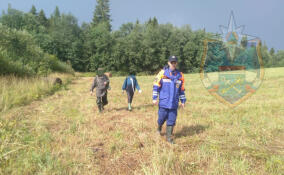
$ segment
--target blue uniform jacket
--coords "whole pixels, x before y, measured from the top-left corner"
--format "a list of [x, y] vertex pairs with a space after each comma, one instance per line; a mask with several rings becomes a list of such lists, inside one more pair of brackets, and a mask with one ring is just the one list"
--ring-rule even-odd
[[122, 90], [133, 90], [134, 93], [135, 89], [136, 87], [138, 91], [139, 89], [140, 91], [140, 88], [137, 80], [135, 76], [133, 75], [131, 75], [126, 78], [122, 87]]
[[184, 91], [185, 91], [184, 84], [184, 77], [183, 73], [177, 70], [172, 71], [168, 68], [167, 67], [162, 70], [159, 73], [156, 77], [154, 82], [153, 89], [153, 100], [157, 100], [157, 99], [159, 95], [159, 106], [163, 108], [172, 109], [177, 109], [179, 101], [180, 99], [181, 103], [185, 103], [186, 99]]

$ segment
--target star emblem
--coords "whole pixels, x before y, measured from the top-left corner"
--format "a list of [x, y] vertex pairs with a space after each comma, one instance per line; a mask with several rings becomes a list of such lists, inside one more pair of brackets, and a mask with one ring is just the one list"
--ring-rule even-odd
[[233, 12], [231, 12], [228, 24], [228, 26], [226, 26], [220, 25], [221, 35], [226, 48], [228, 49], [228, 57], [231, 61], [234, 60], [236, 49], [241, 46], [243, 40], [245, 40], [246, 41], [243, 47], [246, 48], [246, 47], [255, 46], [255, 48], [257, 44], [259, 40], [259, 39], [253, 36], [248, 35], [243, 33], [245, 27], [244, 25], [238, 26], [237, 27]]
[[222, 36], [224, 42], [228, 42], [234, 44], [239, 44], [241, 40], [244, 35], [243, 36], [244, 25], [240, 26], [237, 26], [235, 20], [233, 12], [231, 12], [229, 22], [227, 27], [222, 25], [220, 25], [220, 28]]

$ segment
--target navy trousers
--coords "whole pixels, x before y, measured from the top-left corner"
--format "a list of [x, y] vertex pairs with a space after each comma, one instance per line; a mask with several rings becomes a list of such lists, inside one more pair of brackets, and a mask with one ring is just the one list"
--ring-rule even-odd
[[167, 126], [174, 126], [176, 122], [177, 114], [177, 109], [168, 109], [160, 107], [159, 106], [158, 114], [159, 118], [158, 116], [158, 121], [157, 121], [159, 125], [163, 125], [166, 120], [167, 122]]

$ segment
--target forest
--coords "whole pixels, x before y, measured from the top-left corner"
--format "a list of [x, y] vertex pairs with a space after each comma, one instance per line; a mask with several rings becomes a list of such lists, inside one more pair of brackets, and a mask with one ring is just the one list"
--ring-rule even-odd
[[[124, 75], [131, 72], [150, 75], [155, 73], [167, 63], [167, 58], [171, 55], [177, 55], [179, 59], [179, 69], [186, 73], [193, 73], [199, 71], [203, 49], [203, 40], [210, 39], [218, 37], [218, 34], [208, 32], [204, 29], [192, 30], [189, 24], [181, 27], [177, 27], [170, 23], [160, 24], [157, 18], [153, 17], [142, 23], [139, 20], [122, 24], [118, 30], [112, 30], [110, 13], [109, 0], [97, 0], [97, 4], [94, 8], [93, 17], [92, 21], [79, 24], [77, 18], [70, 13], [68, 14], [61, 13], [57, 6], [48, 18], [43, 9], [37, 9], [33, 5], [28, 13], [13, 8], [9, 4], [7, 10], [2, 12], [0, 19], [0, 75], [12, 74], [21, 76], [42, 75], [46, 75], [52, 72], [94, 72], [100, 67], [105, 68], [106, 71], [111, 71], [119, 75]], [[274, 48], [269, 49], [263, 40], [261, 50], [263, 62], [265, 67], [279, 67], [284, 66], [284, 50], [275, 51]]]

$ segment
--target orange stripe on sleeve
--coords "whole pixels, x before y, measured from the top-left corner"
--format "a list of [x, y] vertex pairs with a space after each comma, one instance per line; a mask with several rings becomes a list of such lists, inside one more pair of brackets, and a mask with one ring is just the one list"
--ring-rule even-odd
[[184, 74], [181, 72], [180, 72], [182, 76], [180, 79], [182, 82], [181, 90], [184, 91], [185, 91], [185, 83]]

